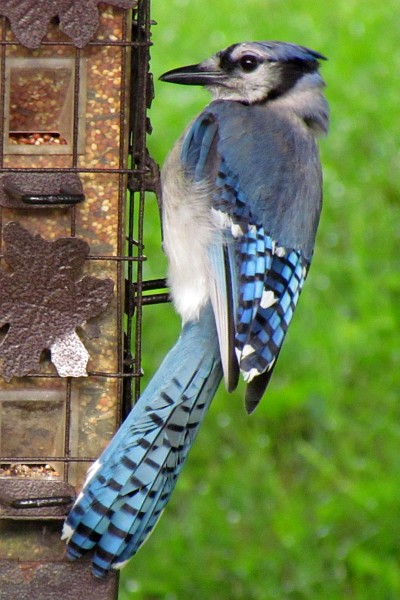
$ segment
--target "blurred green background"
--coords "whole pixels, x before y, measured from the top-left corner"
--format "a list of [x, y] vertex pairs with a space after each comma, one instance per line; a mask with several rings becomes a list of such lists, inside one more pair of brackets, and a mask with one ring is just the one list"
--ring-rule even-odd
[[[399, 400], [400, 190], [400, 59], [399, 36], [400, 5], [398, 0], [373, 1], [257, 0], [152, 0], [152, 16], [158, 23], [153, 29], [152, 70], [156, 79], [156, 97], [150, 114], [154, 130], [149, 142], [151, 153], [161, 165], [167, 152], [188, 122], [209, 101], [207, 91], [157, 82], [157, 77], [166, 70], [199, 61], [236, 41], [278, 39], [309, 46], [330, 57], [322, 66], [331, 108], [331, 132], [320, 144], [325, 178], [325, 201], [313, 265], [267, 394], [255, 414], [247, 418], [243, 408], [243, 387], [230, 396], [221, 389], [212, 406], [171, 501], [154, 534], [122, 572], [120, 600], [343, 600], [396, 600], [400, 598], [400, 404]], [[171, 305], [146, 308], [144, 324], [144, 362], [147, 380], [177, 337], [180, 326]], [[146, 277], [165, 276], [165, 260], [160, 250], [159, 223], [154, 199], [150, 197], [146, 209]]]

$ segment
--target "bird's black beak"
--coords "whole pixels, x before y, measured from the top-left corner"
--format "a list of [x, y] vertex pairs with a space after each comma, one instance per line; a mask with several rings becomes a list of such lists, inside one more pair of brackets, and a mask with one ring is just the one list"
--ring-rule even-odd
[[186, 85], [199, 85], [206, 86], [216, 84], [221, 80], [222, 73], [218, 70], [212, 70], [202, 63], [199, 64], [187, 66], [171, 70], [161, 75], [159, 79], [162, 81]]

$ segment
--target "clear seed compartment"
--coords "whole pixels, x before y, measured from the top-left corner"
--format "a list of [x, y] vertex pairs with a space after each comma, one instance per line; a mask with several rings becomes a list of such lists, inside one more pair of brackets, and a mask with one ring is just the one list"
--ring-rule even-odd
[[[11, 154], [72, 154], [74, 115], [75, 63], [74, 58], [10, 58], [7, 62], [6, 89], [5, 137], [5, 152]], [[86, 70], [85, 59], [79, 60], [79, 80], [78, 125], [80, 132], [84, 132], [85, 122], [84, 108], [86, 95]], [[80, 136], [79, 152], [84, 151], [83, 136]]]

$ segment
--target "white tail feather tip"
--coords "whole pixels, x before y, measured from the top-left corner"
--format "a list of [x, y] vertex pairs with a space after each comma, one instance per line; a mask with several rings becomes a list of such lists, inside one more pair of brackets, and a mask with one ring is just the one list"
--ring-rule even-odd
[[69, 525], [70, 524], [64, 523], [62, 531], [61, 539], [69, 541], [74, 533], [74, 529]]

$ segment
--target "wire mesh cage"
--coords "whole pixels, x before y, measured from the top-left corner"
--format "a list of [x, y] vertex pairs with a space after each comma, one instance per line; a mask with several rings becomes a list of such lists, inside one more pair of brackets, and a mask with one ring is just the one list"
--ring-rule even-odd
[[[5, 2], [0, 8], [0, 179], [0, 527], [3, 533], [0, 545], [0, 581], [7, 582], [25, 559], [47, 570], [51, 562], [62, 560], [64, 550], [58, 539], [60, 525], [82, 483], [88, 467], [106, 445], [140, 390], [143, 305], [168, 300], [164, 280], [143, 281], [144, 244], [143, 233], [145, 197], [148, 192], [158, 193], [158, 168], [147, 152], [146, 137], [151, 128], [147, 115], [153, 96], [149, 63], [150, 29], [149, 1], [116, 0], [100, 6], [80, 30], [78, 26], [84, 3], [72, 3], [72, 14], [39, 14], [30, 0], [18, 4]], [[104, 586], [104, 597], [115, 597], [116, 578]], [[38, 580], [36, 570], [29, 580], [30, 598], [43, 597], [32, 592]], [[89, 576], [86, 598], [100, 598], [99, 591], [93, 592]], [[63, 597], [55, 582], [55, 598]], [[57, 579], [54, 569], [48, 572], [53, 582]]]

